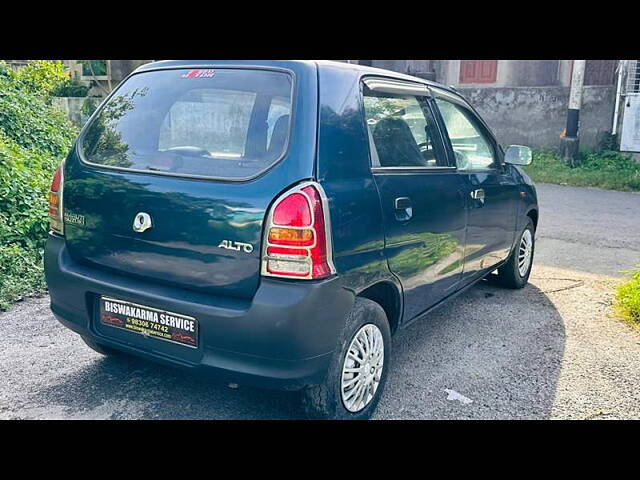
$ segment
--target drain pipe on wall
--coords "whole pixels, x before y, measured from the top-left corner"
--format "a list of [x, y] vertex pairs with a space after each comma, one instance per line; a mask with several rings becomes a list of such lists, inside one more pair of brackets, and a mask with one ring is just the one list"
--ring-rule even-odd
[[617, 133], [618, 119], [622, 85], [622, 81], [624, 73], [626, 70], [626, 60], [620, 60], [618, 65], [617, 78], [617, 84], [615, 102], [613, 121], [612, 130], [612, 136], [615, 136]]

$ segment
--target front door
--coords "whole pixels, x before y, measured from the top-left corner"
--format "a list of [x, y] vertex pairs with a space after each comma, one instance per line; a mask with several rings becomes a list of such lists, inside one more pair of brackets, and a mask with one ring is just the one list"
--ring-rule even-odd
[[499, 147], [486, 127], [475, 113], [453, 97], [446, 98], [437, 94], [435, 101], [447, 132], [449, 143], [455, 157], [459, 174], [465, 183], [465, 197], [468, 204], [468, 210], [464, 273], [465, 282], [489, 272], [499, 263], [508, 257], [515, 236], [517, 189], [515, 180], [502, 165]]
[[385, 249], [390, 269], [399, 279], [403, 287], [404, 301], [403, 321], [409, 321], [454, 291], [462, 275], [465, 240], [466, 214], [464, 192], [466, 188], [466, 179], [456, 173], [455, 167], [450, 165], [441, 133], [428, 101], [428, 92], [424, 86], [415, 94], [384, 91], [380, 81], [374, 90], [364, 87], [364, 102], [371, 147], [372, 168], [379, 193], [383, 212], [386, 242]]

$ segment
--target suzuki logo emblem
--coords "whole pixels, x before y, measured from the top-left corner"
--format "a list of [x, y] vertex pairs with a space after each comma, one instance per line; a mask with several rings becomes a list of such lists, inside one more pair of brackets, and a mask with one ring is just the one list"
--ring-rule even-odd
[[152, 227], [152, 221], [150, 215], [144, 212], [140, 212], [135, 216], [133, 224], [133, 230], [137, 232], [141, 233], [147, 230]]

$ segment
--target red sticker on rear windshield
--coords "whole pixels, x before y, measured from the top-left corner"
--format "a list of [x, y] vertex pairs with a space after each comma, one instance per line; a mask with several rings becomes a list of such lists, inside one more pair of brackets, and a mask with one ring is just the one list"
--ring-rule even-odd
[[195, 78], [212, 78], [216, 72], [212, 69], [194, 69], [182, 75], [182, 78], [192, 79]]

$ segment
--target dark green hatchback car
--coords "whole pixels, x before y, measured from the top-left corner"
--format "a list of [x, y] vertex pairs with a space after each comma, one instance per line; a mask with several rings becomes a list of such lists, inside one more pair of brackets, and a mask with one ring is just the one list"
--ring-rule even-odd
[[229, 382], [301, 391], [303, 407], [315, 418], [368, 418], [377, 406], [390, 370], [391, 335], [495, 271], [497, 280], [510, 289], [526, 285], [532, 264], [538, 210], [535, 187], [519, 166], [531, 162], [530, 149], [513, 145], [505, 153], [474, 109], [456, 91], [431, 82], [383, 70], [334, 62], [306, 61], [166, 61], [145, 65], [133, 73], [106, 99], [84, 127], [74, 147], [54, 177], [50, 195], [51, 230], [46, 249], [46, 273], [53, 313], [64, 325], [81, 335], [90, 347], [104, 354], [130, 354], [194, 371], [208, 372]]

